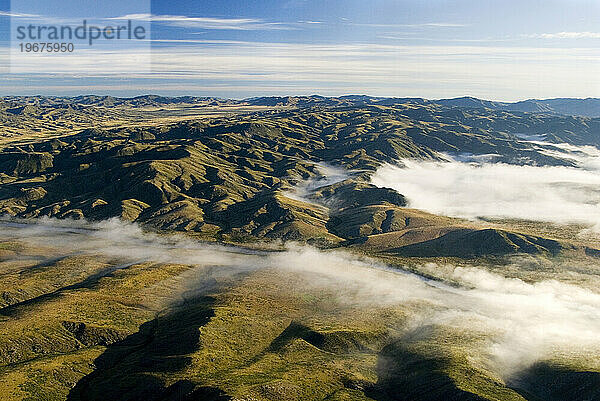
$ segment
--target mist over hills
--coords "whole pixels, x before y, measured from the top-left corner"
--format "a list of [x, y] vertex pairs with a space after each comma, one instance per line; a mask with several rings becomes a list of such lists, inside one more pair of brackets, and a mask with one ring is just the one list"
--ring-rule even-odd
[[[600, 126], [595, 100], [530, 101], [511, 104], [467, 98], [436, 100], [342, 96], [265, 97], [242, 100], [190, 97], [143, 96], [132, 98], [81, 96], [77, 97], [4, 97], [0, 102], [0, 392], [8, 400], [103, 400], [337, 400], [374, 401], [417, 400], [561, 401], [598, 399], [600, 374], [598, 341], [600, 226], [599, 216]], [[590, 116], [568, 114], [577, 108]]]
[[[436, 239], [455, 230], [474, 229], [468, 223], [446, 221], [441, 217], [408, 210], [402, 192], [376, 187], [370, 181], [370, 176], [384, 164], [399, 164], [402, 159], [443, 160], [449, 155], [456, 157], [489, 157], [496, 163], [536, 166], [577, 166], [577, 160], [526, 138], [542, 138], [549, 143], [566, 143], [575, 146], [600, 145], [600, 119], [504, 110], [499, 105], [466, 98], [435, 102], [421, 99], [387, 99], [358, 96], [327, 98], [321, 96], [258, 98], [243, 101], [245, 109], [236, 112], [240, 102], [208, 98], [143, 96], [129, 99], [105, 97], [85, 96], [74, 98], [4, 98], [11, 107], [3, 111], [27, 126], [35, 123], [36, 117], [57, 122], [62, 118], [85, 121], [100, 116], [124, 120], [121, 125], [67, 130], [53, 139], [43, 139], [5, 146], [0, 154], [0, 169], [3, 184], [0, 188], [0, 212], [14, 216], [101, 219], [116, 217], [162, 229], [199, 233], [211, 238], [307, 240], [329, 245], [371, 243], [370, 237], [382, 234], [402, 236], [390, 249]], [[515, 237], [499, 232], [487, 249], [489, 253], [529, 251], [551, 253], [571, 246], [558, 243], [546, 249], [536, 235]], [[201, 120], [171, 122], [168, 117], [191, 104], [192, 114], [202, 110], [230, 110], [227, 117], [197, 115]], [[327, 176], [318, 165], [322, 163], [348, 171], [348, 176], [326, 186]], [[318, 182], [324, 180], [323, 185], [301, 199], [290, 195], [290, 190], [308, 181]], [[435, 254], [451, 255], [452, 241], [442, 241]], [[148, 107], [164, 119], [145, 123]], [[517, 246], [510, 238], [521, 238], [526, 242]], [[487, 254], [484, 248], [466, 254]], [[21, 102], [21, 112], [15, 112], [15, 102]], [[478, 241], [478, 233], [466, 237]]]

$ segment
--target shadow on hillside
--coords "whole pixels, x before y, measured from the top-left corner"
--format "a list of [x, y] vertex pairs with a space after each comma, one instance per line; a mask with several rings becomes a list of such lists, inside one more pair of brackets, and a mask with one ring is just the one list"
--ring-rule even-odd
[[573, 401], [581, 401], [600, 400], [600, 372], [578, 371], [574, 371], [558, 366], [554, 366], [544, 362], [540, 362], [521, 372], [513, 378], [512, 383], [513, 389], [529, 401], [562, 401], [566, 400]]
[[407, 400], [432, 401], [444, 400], [461, 401], [485, 401], [485, 399], [471, 393], [459, 389], [450, 377], [442, 371], [445, 361], [441, 359], [428, 358], [411, 352], [405, 349], [399, 341], [385, 346], [378, 355], [377, 369], [378, 379], [376, 383], [363, 389], [365, 395], [377, 401], [403, 401]]
[[169, 386], [159, 377], [172, 375], [188, 366], [191, 360], [188, 355], [197, 350], [199, 345], [199, 328], [208, 323], [213, 314], [214, 298], [206, 296], [197, 296], [192, 299], [188, 299], [179, 307], [140, 326], [139, 331], [110, 346], [95, 361], [96, 370], [81, 379], [71, 391], [67, 399], [72, 401], [79, 400], [143, 400], [147, 401], [188, 400], [224, 401], [230, 399], [224, 392], [216, 388], [200, 387], [188, 380], [180, 380]]
[[[379, 355], [377, 365], [378, 381], [374, 384], [360, 386], [365, 395], [377, 401], [436, 401], [441, 400], [464, 401], [483, 401], [487, 398], [459, 389], [446, 371], [448, 361], [443, 358], [431, 358], [411, 352], [402, 345], [402, 340], [383, 347]], [[517, 374], [506, 388], [497, 382], [499, 387], [483, 387], [493, 399], [501, 399], [512, 391], [515, 397], [519, 395], [528, 401], [583, 401], [600, 400], [600, 372], [575, 371], [541, 362]], [[471, 379], [475, 384], [478, 380], [475, 374]]]

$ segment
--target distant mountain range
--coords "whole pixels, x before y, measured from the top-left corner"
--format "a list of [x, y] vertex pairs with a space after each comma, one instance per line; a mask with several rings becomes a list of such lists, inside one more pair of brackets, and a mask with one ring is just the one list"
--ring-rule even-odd
[[134, 107], [152, 106], [157, 107], [179, 104], [195, 104], [207, 106], [238, 105], [277, 107], [313, 107], [318, 106], [333, 107], [377, 105], [390, 106], [409, 103], [439, 105], [449, 107], [486, 109], [516, 112], [555, 114], [589, 117], [600, 117], [600, 98], [590, 98], [582, 99], [576, 98], [532, 99], [515, 102], [502, 102], [485, 100], [472, 97], [465, 97], [431, 100], [422, 98], [400, 97], [375, 97], [364, 95], [349, 95], [337, 97], [325, 97], [317, 95], [307, 96], [257, 97], [240, 100], [218, 98], [214, 97], [198, 97], [192, 96], [170, 97], [154, 95], [146, 95], [128, 98], [124, 98], [109, 96], [84, 95], [75, 97], [17, 96], [9, 96], [0, 99], [0, 103], [12, 105], [14, 112], [19, 112], [24, 105], [62, 107], [90, 106], [109, 107], [129, 106]]
[[451, 99], [443, 99], [432, 102], [448, 106], [479, 108], [485, 108], [510, 111], [537, 113], [550, 113], [566, 115], [573, 115], [591, 117], [600, 117], [600, 98], [594, 98], [579, 99], [575, 98], [560, 98], [540, 100], [535, 99], [531, 99], [512, 103], [488, 101], [470, 97], [463, 97]]
[[447, 99], [430, 100], [422, 98], [396, 98], [374, 97], [362, 95], [347, 95], [349, 96], [333, 97], [310, 96], [302, 97], [264, 97], [247, 99], [246, 101], [252, 104], [269, 106], [278, 105], [313, 106], [317, 104], [323, 104], [328, 106], [341, 105], [379, 105], [392, 106], [398, 104], [414, 103], [419, 104], [437, 104], [448, 107], [473, 108], [511, 111], [516, 112], [539, 113], [545, 113], [591, 117], [600, 117], [600, 98], [579, 99], [575, 98], [561, 98], [540, 100], [532, 99], [510, 103], [484, 100], [472, 97], [463, 97]]

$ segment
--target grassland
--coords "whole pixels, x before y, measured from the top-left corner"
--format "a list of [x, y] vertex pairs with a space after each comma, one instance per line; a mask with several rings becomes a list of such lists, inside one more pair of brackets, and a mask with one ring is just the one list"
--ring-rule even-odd
[[[370, 100], [311, 98], [262, 98], [242, 102], [217, 99], [144, 97], [133, 99], [85, 97], [74, 99], [46, 98], [4, 98], [0, 112], [0, 130], [4, 135], [0, 157], [0, 210], [5, 216], [0, 237], [0, 393], [2, 400], [376, 400], [599, 400], [600, 367], [595, 354], [560, 354], [539, 360], [508, 377], [487, 363], [490, 332], [435, 321], [415, 327], [415, 320], [442, 310], [439, 303], [394, 288], [395, 302], [374, 290], [367, 294], [349, 269], [333, 281], [328, 270], [309, 270], [343, 251], [342, 268], [366, 257], [378, 264], [453, 288], [466, 288], [466, 284], [444, 274], [444, 266], [461, 266], [527, 284], [550, 280], [595, 292], [598, 287], [598, 238], [577, 236], [583, 227], [508, 220], [470, 221], [434, 215], [407, 207], [406, 198], [395, 191], [370, 185], [369, 178], [378, 166], [407, 157], [437, 159], [443, 152], [496, 153], [506, 162], [563, 165], [573, 162], [541, 153], [515, 135], [545, 133], [549, 139], [590, 145], [598, 119], [475, 108], [460, 108], [413, 100]], [[110, 237], [85, 248], [91, 222], [115, 218], [143, 226], [149, 236], [105, 249]], [[324, 249], [299, 269], [287, 269], [285, 259], [276, 259], [291, 241]], [[13, 221], [43, 217], [69, 221], [59, 231], [18, 231]], [[229, 249], [212, 248], [195, 259], [187, 241], [163, 245], [174, 232], [201, 248], [205, 242], [236, 245]], [[337, 166], [344, 174], [334, 182], [328, 182], [323, 166]], [[293, 191], [309, 183], [315, 189], [299, 195]], [[219, 262], [221, 255], [232, 253], [236, 262]]]

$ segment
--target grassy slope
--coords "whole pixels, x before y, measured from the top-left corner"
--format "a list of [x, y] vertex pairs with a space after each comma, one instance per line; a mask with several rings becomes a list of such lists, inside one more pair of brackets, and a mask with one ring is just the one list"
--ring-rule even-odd
[[[535, 151], [529, 143], [512, 140], [511, 133], [546, 132], [563, 136], [579, 122], [553, 116], [519, 115], [494, 111], [445, 108], [435, 104], [419, 105], [408, 103], [389, 106], [342, 106], [327, 108], [305, 108], [183, 123], [108, 129], [88, 129], [60, 140], [38, 141], [26, 150], [19, 146], [7, 147], [0, 155], [0, 212], [23, 217], [44, 216], [99, 219], [116, 216], [160, 229], [193, 232], [220, 240], [286, 239], [307, 240], [324, 245], [374, 243], [381, 249], [382, 239], [401, 245], [403, 254], [425, 255], [414, 242], [424, 242], [429, 256], [463, 256], [510, 252], [555, 253], [570, 245], [556, 244], [532, 234], [505, 233], [493, 224], [476, 227], [496, 230], [463, 235], [459, 242], [471, 245], [460, 255], [455, 254], [456, 236], [472, 224], [423, 215], [403, 209], [406, 202], [402, 196], [390, 190], [375, 188], [367, 183], [371, 172], [383, 163], [396, 161], [404, 157], [432, 158], [443, 152], [495, 153], [513, 161], [555, 164], [570, 163]], [[314, 194], [312, 200], [291, 199], [285, 192], [300, 181], [320, 176], [316, 162], [325, 162], [360, 171], [346, 181], [328, 186]], [[376, 240], [369, 237], [393, 232]], [[590, 128], [581, 122], [580, 131]]]
[[[115, 263], [98, 257], [57, 255], [53, 249], [31, 249], [16, 241], [1, 243], [0, 255], [12, 259], [1, 262], [0, 391], [4, 399], [157, 399], [362, 400], [480, 400], [559, 399], [570, 385], [583, 386], [582, 396], [592, 395], [597, 374], [580, 372], [587, 364], [559, 368], [551, 365], [523, 378], [522, 390], [513, 390], [471, 358], [468, 345], [483, 340], [474, 333], [462, 333], [434, 326], [424, 339], [405, 337], [401, 327], [417, 305], [382, 306], [350, 304], [338, 301], [335, 295], [306, 284], [306, 277], [269, 271], [212, 280], [210, 271], [198, 271], [182, 265], [138, 264], [110, 272]], [[461, 261], [455, 257], [522, 252], [552, 255], [557, 247], [540, 236], [552, 238], [573, 254], [598, 245], [570, 237], [562, 229], [522, 222], [492, 222], [481, 225], [406, 209], [403, 197], [392, 191], [376, 189], [366, 183], [368, 173], [383, 162], [405, 157], [434, 157], [437, 150], [503, 154], [508, 160], [528, 158], [551, 164], [564, 162], [533, 153], [527, 145], [510, 140], [510, 133], [548, 133], [561, 137], [572, 129], [587, 136], [580, 120], [480, 110], [456, 110], [435, 105], [343, 106], [329, 109], [303, 109], [198, 122], [92, 130], [50, 141], [36, 140], [31, 146], [6, 148], [0, 156], [0, 206], [5, 213], [26, 217], [42, 216], [101, 218], [117, 216], [164, 230], [176, 230], [219, 241], [254, 241], [280, 238], [311, 241], [322, 246], [345, 246], [417, 268], [418, 261]], [[314, 162], [324, 161], [367, 172], [318, 191], [310, 201], [298, 201], [285, 195], [290, 186], [319, 174]], [[543, 277], [574, 281], [591, 273], [572, 266], [558, 272], [540, 262], [518, 271], [504, 262], [493, 266], [510, 275], [533, 280]], [[469, 252], [451, 253], [466, 240], [451, 235], [470, 234]], [[183, 283], [191, 281], [211, 284], [191, 294]], [[565, 383], [546, 394], [547, 381], [560, 380]], [[410, 249], [417, 256], [443, 256], [451, 259], [407, 258]]]
[[[40, 293], [19, 291], [19, 285], [27, 289], [27, 281], [5, 286], [24, 299], [13, 298], [10, 306], [1, 309], [0, 342], [0, 392], [7, 400], [32, 399], [118, 399], [125, 400], [208, 399], [307, 400], [441, 400], [535, 400], [530, 394], [542, 394], [547, 389], [544, 380], [561, 380], [567, 388], [578, 383], [593, 392], [594, 373], [576, 373], [590, 364], [559, 368], [552, 365], [541, 374], [523, 375], [519, 392], [512, 390], [478, 361], [476, 350], [485, 339], [483, 333], [458, 331], [440, 326], [427, 327], [417, 335], [404, 333], [405, 321], [414, 313], [430, 306], [412, 304], [380, 305], [341, 298], [336, 290], [311, 284], [318, 276], [268, 270], [225, 276], [209, 269], [167, 264], [141, 264], [129, 266], [99, 279], [86, 280], [72, 274], [75, 266], [88, 266], [88, 278], [108, 264], [97, 257], [66, 257], [58, 260], [54, 257], [41, 269], [34, 261], [22, 262], [18, 268], [11, 262], [0, 265], [7, 278], [18, 273], [45, 284]], [[32, 255], [54, 256], [49, 250], [28, 249], [11, 242], [11, 246], [24, 261]], [[555, 388], [556, 395], [567, 390]]]

